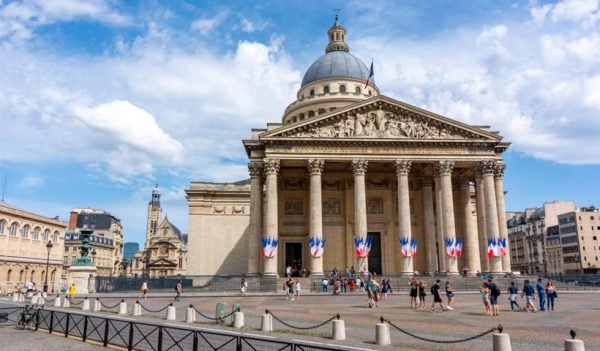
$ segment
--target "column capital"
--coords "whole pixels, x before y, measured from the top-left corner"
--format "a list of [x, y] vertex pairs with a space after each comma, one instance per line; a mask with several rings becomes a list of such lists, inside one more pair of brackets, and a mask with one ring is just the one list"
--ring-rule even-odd
[[308, 159], [307, 169], [309, 174], [312, 175], [321, 175], [323, 172], [325, 161], [322, 159]]
[[397, 175], [408, 175], [410, 172], [410, 170], [412, 162], [411, 160], [396, 160], [395, 163], [395, 167]]
[[264, 160], [264, 171], [265, 175], [270, 175], [275, 174], [276, 176], [279, 172], [280, 168], [280, 160], [276, 159], [272, 159], [266, 158]]
[[417, 179], [417, 183], [420, 188], [429, 187], [433, 187], [433, 178], [429, 176], [419, 176]]
[[249, 173], [251, 178], [256, 178], [261, 177], [263, 169], [263, 162], [259, 161], [252, 161], [248, 162], [248, 167]]
[[354, 175], [364, 175], [367, 171], [368, 164], [368, 160], [362, 159], [353, 159], [351, 162], [352, 172], [353, 170]]
[[494, 169], [494, 176], [496, 179], [500, 179], [503, 178], [504, 173], [506, 169], [506, 165], [502, 163], [497, 163]]
[[434, 172], [436, 175], [451, 175], [453, 171], [455, 165], [454, 161], [444, 160], [442, 160], [437, 163], [435, 167]]
[[479, 161], [477, 165], [478, 171], [481, 175], [494, 174], [497, 162], [494, 160], [482, 160], [484, 161]]

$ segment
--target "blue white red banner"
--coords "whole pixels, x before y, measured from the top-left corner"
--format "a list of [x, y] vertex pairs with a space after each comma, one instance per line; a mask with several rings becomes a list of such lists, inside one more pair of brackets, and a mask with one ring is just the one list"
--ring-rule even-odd
[[317, 258], [322, 256], [324, 252], [324, 247], [325, 239], [316, 237], [309, 237], [308, 242], [309, 240], [310, 251], [312, 256]]
[[278, 244], [278, 240], [275, 238], [265, 236], [261, 238], [262, 246], [263, 247], [262, 254], [263, 257], [271, 258], [275, 256], [276, 254]]
[[507, 254], [506, 249], [506, 238], [502, 238], [498, 237], [499, 238], [492, 238], [488, 239], [488, 258], [504, 256]]
[[356, 248], [356, 256], [361, 258], [368, 257], [370, 253], [371, 250], [372, 240], [370, 236], [366, 237], [354, 237], [354, 241]]
[[446, 240], [446, 255], [449, 257], [460, 257], [462, 254], [462, 246], [463, 244], [462, 239], [458, 238], [447, 237]]
[[417, 247], [417, 240], [414, 238], [403, 237], [399, 239], [401, 248], [401, 255], [404, 257], [416, 257]]

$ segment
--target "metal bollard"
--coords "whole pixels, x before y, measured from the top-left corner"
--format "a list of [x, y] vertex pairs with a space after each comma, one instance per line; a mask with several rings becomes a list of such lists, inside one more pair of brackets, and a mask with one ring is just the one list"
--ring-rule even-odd
[[122, 300], [119, 305], [119, 310], [118, 314], [121, 315], [126, 315], [127, 313], [127, 303], [123, 300]]
[[54, 307], [61, 307], [61, 299], [60, 295], [57, 295], [54, 301]]
[[88, 297], [84, 298], [82, 305], [82, 311], [89, 311], [90, 309], [90, 301], [86, 298]]
[[186, 313], [186, 322], [189, 323], [194, 323], [196, 320], [196, 312], [192, 305], [191, 305], [187, 308]]
[[37, 305], [42, 306], [46, 305], [45, 304], [45, 298], [42, 296], [41, 296], [38, 298]]
[[573, 330], [570, 331], [571, 339], [566, 339], [564, 342], [564, 350], [567, 351], [585, 351], [585, 346], [583, 341], [578, 339], [575, 339], [576, 334], [577, 333]]
[[168, 308], [167, 306], [166, 320], [170, 320], [171, 321], [176, 320], [176, 308], [171, 304]]
[[389, 327], [387, 323], [385, 323], [385, 319], [382, 315], [380, 318], [380, 323], [376, 323], [376, 344], [381, 346], [390, 345], [391, 343], [390, 335], [389, 331]]
[[138, 301], [137, 300], [133, 306], [133, 309], [132, 316], [140, 316], [142, 315], [142, 311], [141, 306]]
[[94, 312], [98, 312], [101, 311], [102, 306], [101, 305], [100, 301], [97, 297], [96, 300], [94, 302], [93, 306], [93, 310]]
[[345, 340], [346, 338], [345, 328], [345, 324], [344, 320], [341, 320], [339, 314], [336, 315], [337, 319], [333, 320], [332, 329], [332, 339], [335, 340]]
[[240, 329], [244, 327], [244, 313], [240, 311], [241, 312], [235, 312], [233, 313], [234, 319], [233, 317], [233, 322], [232, 326], [235, 328]]
[[273, 329], [272, 324], [272, 318], [268, 310], [267, 311], [266, 309], [265, 314], [262, 315], [261, 326], [261, 331], [266, 332], [272, 332]]
[[224, 323], [224, 319], [221, 317], [224, 317], [226, 314], [225, 310], [226, 310], [227, 303], [225, 302], [218, 302], [216, 306], [216, 311], [215, 315], [217, 319], [217, 323]]
[[512, 351], [511, 343], [509, 334], [503, 333], [503, 329], [501, 325], [499, 325], [498, 328], [498, 333], [493, 334], [493, 351]]

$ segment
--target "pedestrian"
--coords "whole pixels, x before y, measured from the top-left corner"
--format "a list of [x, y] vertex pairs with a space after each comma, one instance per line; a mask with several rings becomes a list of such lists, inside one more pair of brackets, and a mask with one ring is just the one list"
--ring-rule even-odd
[[545, 311], [545, 287], [541, 278], [539, 278], [536, 285], [536, 289], [538, 294], [540, 309], [541, 311]]
[[[522, 310], [517, 302], [518, 294], [518, 289], [514, 281], [513, 281], [508, 289], [510, 306], [513, 311], [517, 311]], [[516, 305], [516, 310], [514, 308]]]
[[354, 277], [356, 274], [356, 272], [353, 266], [351, 266], [350, 271], [351, 276]]
[[484, 282], [480, 288], [480, 292], [482, 295], [482, 300], [486, 309], [486, 315], [491, 315], [491, 309], [489, 296], [490, 296], [489, 288], [486, 282]]
[[380, 288], [374, 277], [371, 277], [371, 278], [367, 284], [367, 291], [369, 299], [369, 308], [372, 308], [373, 306], [378, 307], [379, 295], [379, 290]]
[[554, 301], [557, 296], [556, 288], [553, 283], [549, 280], [546, 285], [545, 291], [546, 289], [547, 305], [547, 310], [551, 310], [554, 311]]
[[349, 283], [350, 292], [353, 292], [355, 287], [356, 282], [354, 278], [350, 278]]
[[435, 284], [433, 285], [432, 286], [430, 290], [433, 296], [433, 302], [431, 306], [431, 312], [434, 312], [436, 303], [440, 303], [439, 304], [443, 312], [447, 310], [444, 308], [440, 290], [441, 289], [440, 285], [440, 281], [441, 280], [437, 279]]
[[73, 301], [72, 300], [73, 298], [76, 293], [76, 287], [75, 283], [72, 283], [68, 290], [68, 294], [69, 300]]
[[381, 291], [383, 300], [387, 301], [387, 299], [389, 291], [389, 285], [386, 279], [383, 279], [381, 285]]
[[492, 312], [492, 316], [499, 316], [498, 298], [501, 294], [500, 289], [493, 281], [493, 277], [489, 277], [487, 283], [489, 290], [489, 299], [491, 307]]
[[240, 283], [240, 289], [241, 293], [245, 293], [247, 291], [248, 283], [245, 277], [243, 277]]
[[327, 293], [328, 291], [329, 280], [326, 278], [324, 278], [322, 282], [322, 291], [323, 293]]
[[285, 284], [285, 287], [287, 291], [287, 300], [291, 300], [294, 301], [294, 281], [290, 278], [289, 277]]
[[426, 292], [425, 290], [426, 286], [424, 282], [423, 281], [419, 281], [418, 288], [419, 295], [420, 305], [421, 308], [425, 308], [426, 302], [425, 297], [426, 299]]
[[180, 301], [180, 297], [182, 290], [182, 286], [181, 281], [177, 281], [176, 285], [175, 286], [176, 295], [175, 297], [175, 301]]
[[533, 303], [534, 297], [534, 289], [529, 280], [525, 280], [524, 282], [524, 286], [522, 291], [521, 296], [526, 298], [527, 305], [526, 306], [525, 311], [529, 311], [530, 306], [531, 308], [533, 313], [537, 312], [537, 310]]
[[345, 294], [347, 291], [347, 286], [348, 284], [346, 278], [342, 278], [341, 281], [342, 290]]
[[356, 287], [356, 292], [359, 293], [360, 293], [362, 288], [363, 288], [363, 283], [360, 277], [356, 277], [356, 283], [355, 281]]
[[411, 309], [416, 309], [417, 307], [417, 301], [416, 301], [418, 294], [418, 286], [416, 278], [413, 277], [409, 283], [410, 289], [410, 294], [409, 292], [410, 297], [410, 301]]
[[148, 290], [148, 284], [146, 279], [142, 284], [140, 289], [142, 293], [142, 296], [140, 296], [144, 299], [146, 299], [147, 294]]
[[292, 273], [292, 268], [289, 264], [286, 268], [286, 275], [289, 279], [291, 277]]
[[301, 284], [299, 279], [297, 279], [295, 285], [295, 292], [296, 300], [298, 301], [300, 300]]
[[453, 310], [452, 303], [453, 305], [454, 300], [454, 296], [453, 289], [451, 285], [450, 281], [446, 281], [445, 288], [445, 290], [447, 298], [447, 309], [449, 310]]

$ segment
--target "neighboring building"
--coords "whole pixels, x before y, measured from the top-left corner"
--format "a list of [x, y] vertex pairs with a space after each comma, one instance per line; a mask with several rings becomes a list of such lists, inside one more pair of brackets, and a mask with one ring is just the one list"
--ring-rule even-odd
[[542, 207], [536, 208], [529, 208], [519, 214], [511, 212], [512, 217], [507, 213], [508, 220], [507, 222], [512, 268], [513, 271], [517, 271], [523, 274], [543, 274], [548, 273], [549, 269], [547, 256], [549, 255], [545, 250], [546, 239], [548, 235], [548, 227], [550, 227], [558, 225], [558, 214], [575, 210], [575, 203], [570, 201], [555, 201], [546, 203]]
[[547, 227], [545, 252], [547, 264], [546, 263], [547, 270], [547, 274], [555, 276], [560, 275], [564, 273], [562, 254], [562, 246], [561, 242], [560, 237], [559, 225], [555, 225]]
[[27, 281], [35, 282], [38, 290], [42, 291], [46, 276], [46, 266], [48, 257], [47, 244], [51, 240], [52, 246], [49, 258], [48, 281], [48, 292], [58, 292], [61, 288], [62, 258], [65, 228], [67, 224], [55, 218], [49, 218], [19, 209], [0, 200], [0, 292], [10, 292], [23, 288]]
[[153, 191], [151, 200], [148, 206], [146, 241], [145, 247], [143, 252], [137, 252], [133, 258], [129, 273], [136, 275], [155, 277], [177, 275], [182, 275], [186, 273], [187, 259], [187, 249], [183, 234], [175, 225], [170, 222], [167, 215], [160, 223], [162, 216], [162, 209], [160, 203], [160, 190], [157, 185]]
[[98, 268], [97, 275], [104, 276], [110, 276], [118, 274], [121, 270], [121, 266], [123, 247], [123, 231], [121, 220], [104, 210], [88, 208], [76, 208], [71, 211], [65, 244], [65, 249], [63, 258], [64, 266], [64, 275], [68, 274], [68, 269], [75, 258], [79, 256], [79, 247], [82, 243], [79, 239], [79, 231], [83, 228], [89, 228], [94, 230], [90, 244], [97, 252], [95, 263]]
[[139, 243], [135, 242], [126, 242], [125, 244], [124, 242], [123, 255], [123, 261], [130, 261], [139, 250]]
[[599, 259], [600, 255], [600, 242], [598, 239], [600, 236], [600, 213], [596, 207], [593, 206], [589, 207], [584, 207], [578, 210], [562, 214], [558, 216], [562, 258], [562, 262], [564, 274], [598, 274], [600, 265]]
[[[283, 275], [288, 264], [316, 275], [348, 266], [382, 274], [411, 274], [415, 271], [432, 273], [438, 271], [457, 274], [467, 267], [471, 273], [484, 270], [499, 273], [511, 271], [510, 255], [487, 258], [487, 237], [507, 239], [503, 183], [504, 166], [501, 154], [510, 146], [498, 133], [485, 126], [469, 125], [382, 95], [370, 76], [370, 70], [360, 59], [352, 55], [346, 42], [346, 32], [337, 18], [327, 33], [329, 41], [324, 54], [308, 68], [294, 102], [287, 107], [279, 123], [268, 123], [264, 129], [252, 129], [250, 139], [242, 140], [248, 156], [250, 179], [235, 183], [192, 182], [186, 192], [189, 205], [189, 275], [243, 274]], [[418, 246], [416, 257], [401, 253], [400, 240], [407, 242], [415, 238]], [[446, 254], [446, 241], [463, 240], [462, 256], [458, 257], [452, 249]], [[359, 249], [357, 258], [354, 238], [360, 243], [371, 242], [370, 251]], [[324, 251], [319, 245], [325, 238]]]

